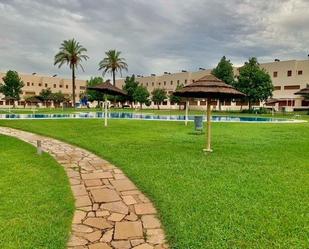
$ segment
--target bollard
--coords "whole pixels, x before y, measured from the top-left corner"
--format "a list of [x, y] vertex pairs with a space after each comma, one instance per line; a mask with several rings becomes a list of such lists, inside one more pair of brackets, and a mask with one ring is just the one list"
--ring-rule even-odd
[[42, 154], [41, 140], [37, 140], [37, 154], [40, 155]]

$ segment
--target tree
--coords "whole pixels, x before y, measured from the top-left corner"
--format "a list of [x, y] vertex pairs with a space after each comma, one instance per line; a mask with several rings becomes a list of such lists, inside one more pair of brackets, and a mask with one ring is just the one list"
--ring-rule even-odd
[[128, 70], [128, 66], [126, 62], [125, 63], [125, 59], [120, 57], [121, 52], [119, 51], [114, 50], [110, 50], [106, 52], [105, 53], [106, 57], [101, 61], [99, 63], [99, 70], [103, 70], [103, 76], [108, 72], [110, 72], [112, 74], [113, 80], [113, 84], [115, 87], [115, 78], [116, 72], [120, 72], [121, 76], [122, 74], [122, 70]]
[[[103, 99], [103, 93], [93, 90], [88, 90], [87, 88], [86, 93], [87, 96], [89, 101], [102, 101]], [[101, 77], [91, 77], [89, 81], [88, 79], [86, 83], [87, 85], [87, 87], [94, 86], [99, 85], [97, 84], [103, 83], [103, 78]]]
[[54, 103], [59, 105], [61, 103], [68, 101], [68, 100], [65, 96], [60, 90], [59, 92], [53, 93], [51, 94], [51, 98], [54, 102]]
[[148, 100], [149, 96], [149, 92], [148, 92], [147, 88], [141, 85], [138, 85], [133, 95], [134, 102], [135, 101], [136, 101], [140, 103], [140, 107], [142, 110], [142, 104], [146, 103], [150, 100]]
[[219, 79], [230, 85], [233, 85], [234, 81], [234, 77], [233, 64], [229, 61], [231, 60], [227, 60], [225, 56], [223, 56], [217, 66], [213, 69], [211, 73]]
[[266, 71], [266, 70], [259, 67], [259, 63], [255, 57], [251, 57], [248, 62], [246, 62], [244, 66], [239, 69], [239, 74], [238, 79], [235, 83], [236, 89], [246, 94], [246, 97], [249, 103], [249, 109], [252, 110], [252, 103], [258, 101], [266, 101], [270, 97], [272, 97], [272, 93], [274, 89], [271, 79], [270, 75]]
[[52, 100], [52, 92], [50, 88], [45, 88], [47, 89], [42, 89], [40, 93], [39, 94], [38, 98], [45, 103], [45, 107], [46, 105], [46, 103]]
[[20, 100], [20, 94], [22, 94], [22, 88], [24, 85], [23, 81], [21, 79], [16, 71], [9, 70], [3, 78], [4, 85], [0, 85], [0, 92], [2, 92], [5, 96], [5, 97], [17, 100]]
[[158, 111], [160, 109], [159, 105], [167, 98], [167, 94], [165, 90], [166, 89], [157, 88], [152, 91], [152, 101], [157, 104]]
[[[177, 103], [179, 106], [179, 104], [181, 101], [181, 97], [177, 96], [176, 96], [173, 94], [172, 93], [169, 97], [171, 103]], [[181, 84], [177, 84], [176, 89], [176, 91], [180, 89], [185, 85]], [[180, 105], [179, 108], [180, 110]]]
[[123, 91], [124, 89], [127, 93], [126, 100], [130, 102], [131, 104], [132, 109], [133, 107], [133, 105], [132, 104], [134, 100], [134, 96], [133, 98], [134, 93], [136, 90], [139, 84], [135, 79], [135, 75], [134, 74], [130, 77], [126, 77], [123, 87]]
[[89, 57], [85, 54], [88, 50], [81, 45], [74, 39], [70, 39], [72, 40], [64, 40], [61, 45], [60, 48], [59, 52], [55, 55], [54, 61], [54, 65], [58, 65], [59, 68], [64, 64], [70, 65], [69, 66], [72, 71], [72, 93], [73, 107], [75, 107], [75, 75], [75, 70], [76, 70], [78, 66], [84, 71], [80, 61], [87, 60]]
[[[213, 69], [211, 73], [219, 79], [230, 85], [233, 85], [234, 81], [234, 73], [232, 64], [229, 59], [228, 61], [225, 56], [223, 56], [216, 67], [216, 68]], [[219, 109], [221, 112], [221, 102], [219, 99]]]

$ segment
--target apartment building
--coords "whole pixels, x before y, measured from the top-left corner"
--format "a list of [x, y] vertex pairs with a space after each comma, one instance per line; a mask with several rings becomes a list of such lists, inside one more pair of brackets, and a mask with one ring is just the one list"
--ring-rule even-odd
[[[50, 88], [53, 93], [61, 91], [65, 95], [68, 97], [72, 95], [72, 80], [68, 79], [60, 78], [55, 75], [53, 76], [45, 76], [34, 73], [32, 74], [19, 74], [20, 77], [24, 84], [24, 86], [22, 89], [21, 100], [16, 103], [17, 106], [24, 106], [24, 99], [30, 96], [39, 95], [42, 89]], [[76, 100], [79, 101], [80, 94], [86, 90], [86, 80], [80, 80], [76, 79]], [[5, 105], [9, 105], [8, 101], [2, 100], [4, 96], [0, 92], [0, 107]], [[2, 78], [7, 74], [4, 72], [0, 73], [0, 83], [4, 83]]]
[[[305, 87], [309, 82], [309, 59], [307, 60], [294, 60], [282, 61], [276, 60], [273, 62], [259, 64], [270, 74], [274, 86], [273, 99], [272, 103], [267, 104], [265, 103], [255, 103], [255, 107], [261, 107], [265, 105], [272, 106], [277, 110], [284, 109], [288, 111], [291, 111], [295, 109], [304, 109], [309, 107], [309, 102], [303, 99], [303, 97], [293, 94], [296, 92]], [[183, 71], [176, 73], [172, 73], [166, 72], [162, 75], [141, 76], [137, 75], [137, 81], [142, 85], [146, 87], [150, 93], [156, 88], [164, 88], [169, 95], [175, 90], [178, 84], [190, 84], [206, 75], [211, 73], [211, 69], [205, 69], [201, 68], [197, 71], [193, 72]], [[247, 105], [247, 103], [240, 101], [233, 102], [232, 101], [228, 101], [221, 103], [222, 110], [237, 110]], [[202, 100], [191, 100], [189, 101], [191, 108], [201, 109], [205, 106], [206, 102]], [[167, 100], [162, 104], [161, 108], [178, 108], [178, 106], [173, 104]], [[116, 81], [116, 86], [121, 88], [124, 84], [124, 79], [120, 79]], [[238, 73], [238, 68], [234, 67], [234, 72], [236, 76]], [[218, 102], [213, 108], [219, 108], [219, 102]], [[154, 105], [152, 102], [151, 109]]]

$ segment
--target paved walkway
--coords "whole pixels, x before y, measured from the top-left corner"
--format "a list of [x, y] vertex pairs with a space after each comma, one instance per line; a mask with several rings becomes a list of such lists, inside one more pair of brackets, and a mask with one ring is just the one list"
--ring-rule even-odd
[[76, 209], [74, 215], [71, 234], [71, 237], [68, 243], [68, 248], [73, 249], [109, 249], [113, 248], [122, 249], [163, 249], [169, 247], [165, 243], [165, 239], [164, 232], [156, 215], [156, 210], [148, 198], [138, 190], [134, 184], [123, 174], [123, 172], [110, 163], [85, 150], [65, 143], [57, 140], [22, 131], [4, 127], [0, 127], [0, 134], [16, 137], [36, 146], [37, 140], [41, 140], [43, 150], [51, 154], [65, 169], [68, 175], [75, 201]]

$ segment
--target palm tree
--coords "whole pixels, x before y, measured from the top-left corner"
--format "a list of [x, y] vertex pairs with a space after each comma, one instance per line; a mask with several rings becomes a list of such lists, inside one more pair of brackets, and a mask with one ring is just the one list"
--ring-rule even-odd
[[106, 52], [105, 51], [106, 56], [103, 60], [99, 62], [99, 70], [103, 70], [103, 76], [108, 72], [110, 72], [112, 74], [113, 80], [113, 84], [115, 87], [115, 76], [116, 72], [120, 72], [121, 75], [123, 69], [124, 70], [128, 71], [128, 66], [126, 62], [125, 63], [125, 59], [120, 57], [121, 52], [119, 51], [114, 50], [110, 50]]
[[54, 65], [60, 64], [58, 65], [58, 69], [59, 68], [64, 64], [70, 65], [69, 66], [72, 71], [72, 89], [73, 103], [73, 107], [75, 107], [75, 68], [76, 70], [78, 66], [84, 71], [84, 70], [81, 64], [80, 64], [82, 60], [87, 60], [89, 57], [85, 54], [84, 53], [88, 50], [81, 45], [74, 39], [70, 39], [72, 40], [64, 40], [61, 44], [59, 52], [55, 55], [54, 61]]

